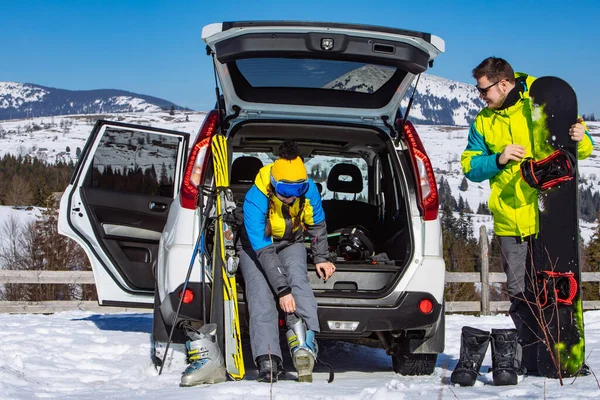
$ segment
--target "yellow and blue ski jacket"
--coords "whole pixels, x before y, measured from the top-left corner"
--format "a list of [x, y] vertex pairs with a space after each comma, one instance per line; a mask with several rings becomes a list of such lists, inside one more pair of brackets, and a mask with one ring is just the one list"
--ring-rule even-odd
[[[320, 195], [315, 183], [309, 178], [309, 188], [303, 199], [297, 199], [290, 205], [286, 205], [273, 194], [269, 197], [270, 178], [272, 163], [261, 168], [255, 179], [254, 184], [246, 194], [243, 207], [244, 215], [244, 225], [250, 243], [272, 287], [279, 296], [286, 294], [291, 291], [288, 284], [287, 279], [280, 269], [280, 263], [276, 250], [287, 244], [303, 242], [303, 232], [306, 228], [310, 241], [314, 264], [327, 261], [328, 251], [326, 222]], [[300, 226], [293, 228], [293, 221], [300, 212]], [[271, 228], [271, 237], [265, 236], [268, 218]], [[273, 206], [269, 212], [269, 200], [273, 201]], [[300, 210], [302, 201], [304, 207]]]
[[[538, 161], [553, 152], [547, 143], [547, 133], [532, 115], [529, 94], [529, 89], [535, 78], [522, 73], [515, 73], [520, 91], [520, 100], [510, 106], [500, 110], [493, 110], [486, 107], [479, 113], [470, 127], [467, 146], [461, 157], [461, 165], [466, 178], [477, 183], [489, 179], [491, 192], [487, 206], [494, 216], [494, 229], [497, 236], [517, 236], [524, 237], [539, 233], [538, 202], [538, 191], [522, 180], [520, 172], [520, 162], [510, 161], [505, 166], [499, 165], [498, 158], [508, 144], [518, 144], [524, 146], [526, 153], [525, 157], [532, 157]], [[586, 158], [592, 153], [593, 143], [586, 126], [586, 135], [578, 144], [578, 159]]]

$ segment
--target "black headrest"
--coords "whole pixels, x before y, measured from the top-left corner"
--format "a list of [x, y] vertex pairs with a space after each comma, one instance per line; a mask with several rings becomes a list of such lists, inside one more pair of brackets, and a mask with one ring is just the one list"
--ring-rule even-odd
[[315, 184], [318, 190], [319, 194], [322, 194], [323, 190], [323, 185], [321, 183], [317, 182], [315, 182]]
[[231, 169], [231, 184], [248, 183], [253, 183], [259, 171], [263, 166], [262, 162], [257, 157], [249, 156], [242, 156], [234, 159]]
[[[335, 192], [350, 193], [360, 193], [363, 188], [363, 181], [361, 172], [357, 165], [346, 163], [336, 164], [331, 170], [328, 176], [327, 185], [328, 190]], [[341, 176], [350, 178], [350, 180], [340, 180]]]

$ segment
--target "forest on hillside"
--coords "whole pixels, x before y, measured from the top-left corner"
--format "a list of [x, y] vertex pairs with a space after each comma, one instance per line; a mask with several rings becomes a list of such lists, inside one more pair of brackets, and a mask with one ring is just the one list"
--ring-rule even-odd
[[[51, 164], [28, 157], [6, 155], [0, 159], [0, 205], [13, 206], [35, 206], [45, 208], [40, 218], [28, 226], [19, 226], [18, 221], [11, 219], [0, 226], [0, 233], [5, 239], [0, 248], [0, 269], [31, 270], [89, 270], [90, 266], [86, 255], [78, 245], [57, 233], [58, 204], [53, 193], [62, 192], [67, 185], [74, 169], [75, 164], [58, 162]], [[481, 267], [480, 245], [473, 224], [473, 215], [490, 213], [486, 204], [478, 204], [475, 212], [459, 192], [457, 199], [453, 194], [447, 181], [442, 176], [438, 182], [443, 230], [443, 249], [447, 272], [478, 272]], [[45, 300], [94, 300], [96, 295], [93, 285], [46, 285], [6, 284], [0, 291], [0, 300], [36, 301]], [[600, 271], [600, 225], [598, 225], [589, 243], [580, 242], [582, 271], [591, 272]], [[585, 220], [593, 221], [597, 218], [600, 207], [600, 194], [588, 188], [580, 191], [580, 214]], [[446, 300], [476, 300], [480, 297], [476, 286], [471, 283], [448, 283], [446, 289]], [[489, 241], [490, 272], [502, 272], [497, 238], [493, 236]], [[598, 282], [585, 282], [584, 286], [584, 300], [599, 300]], [[491, 300], [503, 300], [508, 299], [501, 284], [491, 290]], [[465, 181], [458, 191], [467, 190]]]

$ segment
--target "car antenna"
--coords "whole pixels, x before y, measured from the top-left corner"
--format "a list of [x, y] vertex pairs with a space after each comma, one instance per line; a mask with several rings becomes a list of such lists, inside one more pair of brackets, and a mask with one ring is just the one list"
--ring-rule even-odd
[[[409, 112], [412, 106], [417, 86], [420, 79], [421, 74], [417, 75], [417, 79], [413, 88], [413, 91], [410, 98], [404, 115], [402, 124], [401, 129], [402, 132], [404, 132], [405, 127], [408, 120]], [[400, 135], [396, 135], [396, 147], [398, 144], [400, 139]]]

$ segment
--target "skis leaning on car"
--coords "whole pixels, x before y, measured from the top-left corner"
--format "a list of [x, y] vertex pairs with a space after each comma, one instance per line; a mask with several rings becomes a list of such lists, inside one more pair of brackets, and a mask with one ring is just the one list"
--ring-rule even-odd
[[239, 260], [235, 252], [233, 227], [235, 226], [233, 211], [236, 207], [232, 192], [229, 186], [229, 159], [226, 137], [220, 133], [212, 137], [212, 151], [214, 170], [216, 197], [215, 221], [212, 265], [213, 285], [212, 292], [210, 321], [217, 324], [218, 340], [224, 344], [225, 362], [228, 375], [235, 380], [240, 380], [244, 378], [245, 372], [240, 331], [236, 280], [236, 276]]

